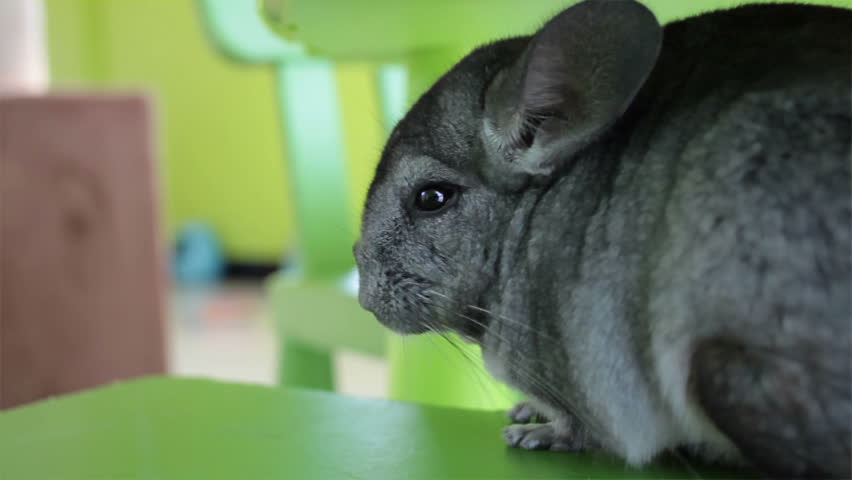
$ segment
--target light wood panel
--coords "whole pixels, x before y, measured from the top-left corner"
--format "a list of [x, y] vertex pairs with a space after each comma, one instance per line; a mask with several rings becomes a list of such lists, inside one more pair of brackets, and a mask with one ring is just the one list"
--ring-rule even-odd
[[164, 319], [164, 266], [157, 217], [155, 157], [149, 104], [140, 96], [63, 96], [0, 98], [0, 409], [129, 377], [165, 372]]

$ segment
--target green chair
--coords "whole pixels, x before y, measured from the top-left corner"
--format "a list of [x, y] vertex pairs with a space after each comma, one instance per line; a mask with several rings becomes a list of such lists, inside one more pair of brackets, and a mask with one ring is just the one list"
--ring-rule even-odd
[[288, 479], [313, 480], [353, 479], [386, 480], [500, 480], [596, 478], [745, 478], [741, 472], [703, 471], [700, 477], [682, 457], [663, 459], [647, 469], [635, 470], [606, 455], [522, 451], [505, 447], [499, 431], [506, 421], [501, 413], [436, 407], [381, 400], [350, 398], [317, 391], [229, 384], [203, 380], [150, 378], [106, 387], [46, 401], [0, 413], [0, 480], [85, 480], [96, 479], [185, 480]]
[[[336, 83], [334, 63], [306, 56], [302, 48], [278, 38], [263, 23], [252, 1], [200, 0], [200, 10], [216, 45], [230, 56], [241, 61], [271, 64], [278, 72], [279, 99], [289, 152], [288, 164], [293, 181], [294, 203], [300, 236], [298, 259], [293, 267], [273, 276], [268, 283], [269, 298], [281, 336], [280, 376], [282, 384], [333, 390], [332, 353], [337, 349], [344, 348], [377, 356], [389, 356], [392, 364], [401, 359], [418, 358], [422, 366], [394, 370], [391, 382], [391, 397], [435, 404], [487, 408], [505, 408], [516, 398], [484, 374], [477, 351], [468, 346], [452, 346], [434, 338], [426, 339], [426, 349], [404, 346], [388, 340], [388, 334], [371, 315], [357, 304], [352, 251], [359, 212], [352, 206], [361, 204], [385, 133], [401, 116], [407, 104], [407, 71], [399, 65], [365, 66], [359, 74], [363, 76], [366, 68], [372, 77], [370, 89], [345, 93], [377, 98], [382, 117], [371, 133], [362, 123], [370, 119], [359, 118], [344, 125], [339, 90], [346, 87], [347, 77]], [[376, 141], [367, 148], [369, 161], [351, 162], [347, 154], [346, 129], [360, 128], [360, 136], [374, 135]]]

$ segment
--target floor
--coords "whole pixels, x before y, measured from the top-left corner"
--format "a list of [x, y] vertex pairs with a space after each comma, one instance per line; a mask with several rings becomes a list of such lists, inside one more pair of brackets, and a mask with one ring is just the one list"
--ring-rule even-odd
[[[172, 292], [171, 301], [169, 343], [169, 367], [171, 375], [205, 377], [228, 381], [273, 385], [277, 384], [278, 342], [273, 322], [265, 303], [262, 284], [258, 282], [232, 282], [208, 287], [182, 288]], [[388, 389], [388, 369], [384, 360], [351, 352], [343, 351], [335, 354], [336, 387], [339, 392], [350, 395], [386, 398]]]

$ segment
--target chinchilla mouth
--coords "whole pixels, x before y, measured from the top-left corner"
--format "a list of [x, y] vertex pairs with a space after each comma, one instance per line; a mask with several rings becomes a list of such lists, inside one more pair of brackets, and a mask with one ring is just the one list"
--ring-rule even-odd
[[477, 343], [481, 341], [488, 327], [489, 321], [489, 316], [487, 310], [477, 306], [468, 306], [465, 310], [463, 318], [464, 322], [459, 330], [459, 334]]
[[431, 314], [444, 319], [436, 324], [427, 322], [433, 331], [447, 330], [452, 331], [460, 335], [465, 339], [475, 343], [479, 343], [488, 327], [491, 313], [483, 307], [473, 304], [467, 305], [457, 302], [450, 297], [432, 289], [426, 289], [419, 297], [424, 303], [427, 310], [431, 310]]

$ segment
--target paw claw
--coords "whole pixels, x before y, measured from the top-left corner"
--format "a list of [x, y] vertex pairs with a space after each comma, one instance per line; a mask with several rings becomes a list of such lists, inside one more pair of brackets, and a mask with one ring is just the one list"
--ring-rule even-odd
[[537, 439], [530, 439], [522, 442], [521, 446], [525, 449], [532, 450], [542, 449], [543, 445], [541, 441]]
[[504, 428], [503, 433], [504, 438], [509, 446], [514, 447], [519, 447], [520, 443], [524, 437], [523, 433], [517, 430], [510, 428], [512, 426]]
[[553, 427], [549, 424], [517, 424], [509, 426], [504, 429], [504, 436], [507, 442], [511, 446], [531, 450], [547, 449], [553, 444], [556, 437]]

